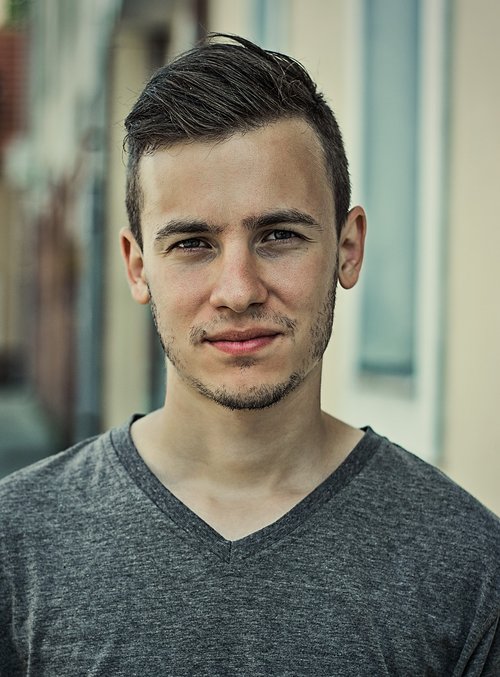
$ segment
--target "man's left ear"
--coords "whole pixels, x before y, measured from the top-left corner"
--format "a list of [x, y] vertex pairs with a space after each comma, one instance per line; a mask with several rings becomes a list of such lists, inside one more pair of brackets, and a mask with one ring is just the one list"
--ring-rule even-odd
[[366, 215], [364, 210], [361, 206], [356, 206], [350, 210], [339, 237], [339, 280], [341, 285], [346, 289], [352, 288], [356, 283], [358, 279], [363, 259], [366, 230]]

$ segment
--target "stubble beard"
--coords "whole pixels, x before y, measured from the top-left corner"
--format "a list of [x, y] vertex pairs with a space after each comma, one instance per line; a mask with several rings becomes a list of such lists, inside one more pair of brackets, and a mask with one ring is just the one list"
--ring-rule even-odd
[[[242, 410], [257, 410], [267, 408], [276, 404], [292, 392], [301, 384], [312, 369], [322, 358], [330, 339], [332, 333], [338, 276], [336, 267], [332, 282], [322, 307], [318, 313], [311, 330], [311, 344], [310, 349], [301, 366], [298, 370], [292, 372], [286, 380], [278, 383], [249, 386], [243, 391], [232, 392], [224, 386], [218, 386], [212, 387], [193, 376], [186, 368], [182, 360], [175, 350], [173, 339], [164, 339], [161, 332], [157, 308], [150, 290], [150, 306], [154, 324], [161, 344], [166, 356], [184, 383], [193, 388], [202, 395], [223, 407], [233, 411]], [[239, 360], [239, 368], [243, 371], [251, 368], [256, 363], [250, 356]], [[252, 319], [263, 319], [265, 314], [258, 310], [251, 314]], [[295, 323], [287, 318], [281, 318], [281, 323], [292, 327]]]

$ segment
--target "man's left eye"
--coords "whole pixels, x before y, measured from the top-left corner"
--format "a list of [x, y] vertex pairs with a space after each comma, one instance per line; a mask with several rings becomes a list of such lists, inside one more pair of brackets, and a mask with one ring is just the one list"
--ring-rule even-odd
[[281, 240], [285, 240], [292, 239], [297, 237], [296, 233], [288, 230], [274, 230], [265, 237], [263, 241]]
[[206, 243], [202, 240], [198, 238], [191, 238], [178, 242], [174, 247], [181, 249], [189, 249], [187, 250], [205, 248], [207, 247]]

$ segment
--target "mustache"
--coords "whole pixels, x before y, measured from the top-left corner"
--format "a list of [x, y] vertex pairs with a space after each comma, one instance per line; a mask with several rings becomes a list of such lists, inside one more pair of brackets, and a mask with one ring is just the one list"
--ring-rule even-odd
[[232, 319], [222, 317], [203, 325], [192, 326], [189, 332], [189, 339], [192, 344], [197, 344], [203, 342], [207, 336], [222, 330], [230, 328], [237, 329], [239, 325], [243, 326], [250, 319], [265, 324], [267, 329], [271, 327], [284, 331], [293, 336], [297, 326], [297, 322], [288, 316], [266, 311], [256, 308], [245, 313], [237, 323], [233, 317]]

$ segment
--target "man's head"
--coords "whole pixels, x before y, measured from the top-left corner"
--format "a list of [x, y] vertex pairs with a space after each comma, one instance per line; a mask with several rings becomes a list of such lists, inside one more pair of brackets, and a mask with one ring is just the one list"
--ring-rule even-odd
[[195, 49], [158, 73], [149, 83], [126, 121], [130, 156], [127, 203], [131, 228], [122, 230], [122, 250], [133, 298], [142, 305], [149, 302], [165, 352], [174, 369], [169, 377], [169, 393], [199, 394], [229, 409], [260, 409], [275, 404], [306, 383], [311, 398], [319, 386], [322, 356], [331, 335], [337, 280], [347, 289], [357, 282], [363, 255], [365, 216], [360, 206], [348, 211], [350, 189], [346, 158], [336, 121], [303, 68], [288, 57], [270, 53], [239, 39], [237, 44], [212, 44]]
[[340, 131], [334, 116], [315, 84], [301, 65], [289, 56], [265, 50], [240, 37], [231, 37], [232, 42], [215, 42], [212, 35], [202, 44], [187, 52], [159, 70], [147, 84], [125, 122], [127, 132], [126, 145], [129, 154], [126, 203], [131, 229], [139, 245], [142, 246], [141, 218], [142, 196], [139, 172], [140, 161], [143, 156], [180, 142], [193, 141], [216, 141], [226, 139], [234, 133], [254, 130], [281, 119], [301, 118], [309, 124], [318, 136], [323, 151], [326, 171], [333, 189], [337, 235], [346, 220], [350, 202], [350, 183], [347, 160]]

